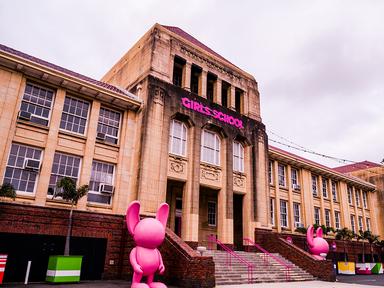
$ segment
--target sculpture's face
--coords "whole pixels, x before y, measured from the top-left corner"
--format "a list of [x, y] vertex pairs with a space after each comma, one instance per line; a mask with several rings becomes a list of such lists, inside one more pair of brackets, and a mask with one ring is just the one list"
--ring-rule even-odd
[[[329, 246], [326, 240], [322, 238], [317, 237], [313, 239], [313, 243], [314, 243], [313, 247], [310, 247], [310, 249], [311, 253], [315, 255], [319, 255], [325, 258], [329, 251]], [[326, 254], [325, 255], [325, 256], [322, 255]]]
[[150, 218], [145, 218], [138, 223], [135, 228], [133, 237], [136, 244], [141, 247], [153, 249], [161, 245], [165, 237], [165, 229], [161, 222], [156, 219]]

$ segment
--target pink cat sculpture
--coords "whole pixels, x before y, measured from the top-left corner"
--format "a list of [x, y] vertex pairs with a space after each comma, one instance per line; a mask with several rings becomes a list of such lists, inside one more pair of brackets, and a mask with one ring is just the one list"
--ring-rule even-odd
[[[169, 210], [168, 204], [162, 203], [158, 209], [156, 219], [152, 218], [146, 218], [140, 221], [139, 210], [140, 212], [140, 205], [139, 201], [134, 201], [128, 207], [126, 215], [126, 221], [129, 233], [132, 235], [137, 246], [133, 248], [130, 254], [130, 262], [134, 271], [131, 288], [167, 288], [167, 286], [160, 282], [153, 282], [154, 276], [157, 271], [161, 274], [163, 274], [165, 270], [161, 255], [157, 247], [161, 245], [165, 237], [165, 231]], [[147, 284], [143, 283], [140, 283], [143, 276], [147, 276]]]
[[325, 260], [326, 257], [329, 251], [329, 246], [328, 242], [324, 239], [322, 238], [323, 234], [322, 228], [320, 227], [317, 229], [316, 234], [316, 238], [313, 238], [314, 231], [314, 227], [312, 225], [308, 227], [307, 234], [307, 241], [309, 248], [310, 251], [316, 259], [321, 260]]

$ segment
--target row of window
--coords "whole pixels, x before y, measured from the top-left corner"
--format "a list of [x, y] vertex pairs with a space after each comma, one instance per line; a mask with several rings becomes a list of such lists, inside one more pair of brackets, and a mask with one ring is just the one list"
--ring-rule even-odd
[[[37, 84], [27, 83], [24, 92], [21, 104], [19, 118], [25, 120], [48, 127], [55, 97], [55, 91]], [[71, 96], [66, 96], [65, 99], [60, 124], [60, 129], [66, 131], [82, 135], [85, 135], [88, 121], [91, 102]], [[97, 130], [99, 138], [106, 142], [116, 144], [118, 143], [121, 117], [121, 113], [104, 107], [100, 108]]]
[[[360, 191], [356, 189], [354, 194], [355, 194], [356, 207], [360, 207], [362, 203], [364, 208], [368, 208], [368, 199], [367, 201], [368, 195], [366, 191], [363, 191], [362, 194], [362, 202], [361, 204]], [[347, 187], [348, 203], [351, 205], [353, 205], [353, 188], [350, 186]]]
[[[37, 186], [40, 162], [42, 163], [43, 150], [38, 148], [13, 143], [11, 147], [4, 178], [4, 183], [8, 183], [12, 184], [18, 193], [34, 195]], [[114, 180], [115, 165], [94, 160], [92, 165], [91, 176], [89, 186], [88, 201], [91, 202], [106, 204], [111, 204]], [[64, 177], [69, 177], [77, 182], [80, 174], [81, 164], [81, 157], [71, 155], [58, 152], [56, 152], [54, 156], [53, 162], [47, 195], [53, 196], [56, 189], [56, 183]], [[31, 161], [37, 163], [37, 165], [31, 165]], [[109, 189], [105, 189], [108, 185]]]
[[[323, 224], [328, 227], [331, 227], [331, 211], [328, 209], [324, 209], [325, 223], [321, 223], [320, 211], [320, 207], [314, 207], [314, 223], [318, 225], [322, 225]], [[288, 201], [284, 200], [280, 200], [280, 226], [284, 228], [288, 228]], [[294, 226], [295, 228], [299, 227], [303, 227], [301, 219], [301, 212], [300, 203], [293, 202]], [[270, 197], [270, 219], [273, 226], [275, 226], [275, 199]], [[335, 219], [334, 228], [339, 229], [341, 228], [340, 215], [340, 211], [334, 211], [334, 215]], [[355, 215], [350, 215], [351, 229], [352, 231], [356, 232], [355, 219]], [[364, 230], [363, 223], [363, 217], [358, 215], [359, 230]], [[366, 218], [366, 230], [371, 230], [370, 218]]]
[[[211, 131], [207, 130], [202, 130], [201, 151], [201, 161], [206, 163], [215, 165], [220, 166], [220, 150], [221, 144], [220, 137], [215, 133]], [[169, 152], [176, 155], [186, 157], [187, 155], [187, 126], [183, 122], [176, 120], [172, 120], [170, 127], [169, 142]], [[237, 141], [233, 141], [233, 170], [239, 172], [244, 172], [244, 148], [242, 144]]]

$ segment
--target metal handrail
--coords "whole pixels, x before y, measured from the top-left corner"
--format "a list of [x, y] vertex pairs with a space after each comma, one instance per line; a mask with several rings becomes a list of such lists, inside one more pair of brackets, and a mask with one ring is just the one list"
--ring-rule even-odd
[[[259, 250], [261, 251], [269, 257], [273, 258], [275, 261], [282, 265], [286, 268], [285, 274], [286, 278], [286, 280], [289, 280], [290, 278], [290, 269], [294, 267], [293, 266], [286, 263], [282, 260], [277, 257], [266, 250], [258, 244], [253, 241], [249, 238], [243, 238], [243, 240], [255, 247]], [[265, 262], [265, 257], [264, 260]]]
[[235, 258], [247, 266], [248, 276], [248, 283], [252, 283], [251, 282], [253, 278], [253, 271], [254, 265], [246, 260], [244, 259], [234, 251], [228, 247], [226, 246], [213, 235], [209, 235], [208, 238], [208, 242], [212, 242], [215, 243], [221, 247], [227, 254], [226, 263], [228, 267], [231, 267], [231, 257]]

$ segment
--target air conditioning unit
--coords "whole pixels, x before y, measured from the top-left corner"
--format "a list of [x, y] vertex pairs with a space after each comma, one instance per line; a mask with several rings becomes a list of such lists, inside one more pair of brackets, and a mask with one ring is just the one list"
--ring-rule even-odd
[[102, 183], [102, 184], [99, 185], [99, 192], [107, 194], [113, 194], [114, 188], [114, 186], [112, 185], [110, 185]]
[[105, 141], [106, 137], [106, 134], [104, 133], [98, 132], [97, 135], [96, 139], [101, 141]]
[[300, 190], [300, 188], [301, 188], [299, 184], [292, 184], [292, 188], [295, 190]]
[[18, 115], [18, 119], [28, 121], [32, 120], [31, 119], [32, 114], [29, 112], [20, 110]]
[[303, 223], [299, 222], [295, 222], [294, 224], [295, 228], [303, 228], [304, 227]]
[[24, 162], [24, 169], [28, 170], [37, 171], [39, 170], [40, 166], [40, 161], [38, 160], [27, 158], [26, 158]]

